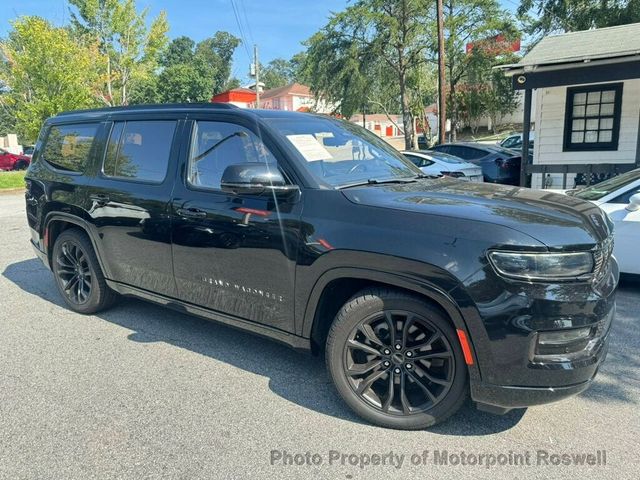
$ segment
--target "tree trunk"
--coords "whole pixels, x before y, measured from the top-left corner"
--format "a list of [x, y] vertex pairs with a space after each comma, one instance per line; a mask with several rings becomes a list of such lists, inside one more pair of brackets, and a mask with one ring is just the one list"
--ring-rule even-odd
[[406, 78], [404, 74], [399, 75], [400, 85], [400, 96], [402, 112], [405, 143], [405, 149], [410, 150], [412, 149], [414, 142], [414, 129], [413, 118], [410, 110], [408, 97], [406, 90]]
[[[452, 79], [450, 83], [450, 89], [449, 93], [450, 97], [450, 111], [451, 129], [450, 134], [452, 143], [457, 141], [458, 109], [456, 99], [456, 86]], [[452, 71], [450, 77], [453, 78]]]
[[111, 61], [107, 52], [107, 90], [108, 102], [108, 106], [113, 106], [113, 101], [112, 80]]

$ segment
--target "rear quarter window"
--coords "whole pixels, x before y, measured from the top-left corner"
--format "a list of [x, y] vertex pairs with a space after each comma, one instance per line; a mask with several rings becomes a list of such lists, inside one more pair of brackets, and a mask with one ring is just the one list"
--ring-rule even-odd
[[55, 168], [61, 170], [79, 173], [83, 172], [88, 160], [93, 143], [100, 124], [94, 123], [92, 124], [83, 124], [55, 125], [50, 128], [43, 146], [41, 156], [46, 162]]
[[103, 166], [103, 172], [106, 176], [152, 183], [161, 183], [166, 177], [173, 140], [177, 121], [150, 120], [148, 121], [120, 121], [113, 124], [107, 148]]

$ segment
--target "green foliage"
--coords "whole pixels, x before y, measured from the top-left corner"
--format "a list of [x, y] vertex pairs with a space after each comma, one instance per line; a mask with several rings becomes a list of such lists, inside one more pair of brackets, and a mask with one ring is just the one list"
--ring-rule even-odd
[[518, 12], [526, 26], [526, 32], [539, 39], [550, 33], [559, 32], [568, 32], [640, 22], [640, 0], [617, 0], [613, 1], [595, 0], [522, 0]]
[[280, 58], [276, 58], [260, 69], [260, 81], [265, 84], [264, 89], [270, 89], [280, 87], [293, 83], [294, 79], [293, 71], [289, 62], [290, 61]]
[[105, 60], [99, 63], [103, 79], [103, 83], [99, 97], [106, 106], [129, 104], [129, 92], [136, 82], [147, 82], [157, 66], [159, 55], [167, 42], [168, 23], [164, 11], [147, 25], [147, 8], [138, 13], [135, 0], [68, 0], [75, 9], [71, 10], [72, 26], [75, 33], [83, 38], [96, 39]]
[[483, 75], [490, 72], [491, 61], [495, 61], [496, 55], [493, 55], [493, 60], [482, 59], [482, 63], [478, 63], [478, 55], [468, 55], [465, 48], [468, 43], [489, 39], [499, 34], [503, 35], [507, 38], [515, 38], [518, 33], [510, 14], [503, 9], [497, 0], [444, 0], [444, 25], [446, 34], [445, 46], [448, 92], [447, 96], [448, 116], [452, 121], [452, 128], [455, 140], [456, 128], [463, 122], [471, 122], [476, 120], [478, 115], [483, 109], [483, 95], [475, 88], [466, 87], [462, 95], [458, 95], [458, 84], [465, 83], [473, 85], [486, 82], [486, 77], [475, 79], [467, 75], [483, 71]]
[[384, 110], [384, 102], [372, 96], [385, 91], [388, 99], [391, 92], [398, 92], [399, 106], [403, 114], [403, 125], [406, 147], [410, 149], [414, 142], [414, 129], [411, 109], [412, 99], [409, 82], [412, 72], [427, 62], [426, 53], [434, 43], [429, 26], [433, 20], [433, 3], [425, 0], [356, 0], [342, 12], [332, 15], [328, 24], [308, 41], [307, 73], [312, 80], [311, 89], [330, 101], [338, 101], [341, 113], [346, 116], [363, 109], [363, 105], [373, 103]]
[[265, 89], [275, 88], [285, 86], [295, 82], [304, 84], [307, 79], [304, 75], [303, 69], [306, 56], [306, 52], [302, 52], [295, 55], [289, 60], [277, 58], [269, 62], [266, 66], [262, 66], [260, 70], [260, 81], [265, 84]]
[[210, 93], [216, 94], [229, 89], [233, 53], [240, 44], [240, 39], [229, 33], [224, 31], [218, 31], [210, 38], [204, 40], [197, 45], [195, 53], [196, 57], [200, 57], [210, 71], [213, 79], [212, 92]]
[[482, 117], [489, 116], [494, 130], [502, 117], [513, 112], [519, 106], [519, 97], [513, 89], [510, 80], [499, 70], [494, 70], [493, 67], [499, 64], [512, 63], [518, 62], [514, 53], [497, 51], [492, 50], [490, 45], [486, 49], [480, 45], [473, 49], [471, 53], [467, 55], [464, 82], [456, 99], [460, 114], [460, 118], [467, 124], [471, 126], [473, 133], [477, 130], [478, 122]]
[[25, 174], [25, 171], [15, 171], [11, 172], [0, 172], [0, 190], [7, 189], [16, 189], [25, 187], [25, 182], [24, 178]]
[[192, 62], [194, 57], [195, 41], [190, 38], [185, 36], [181, 36], [176, 38], [169, 43], [166, 49], [161, 56], [159, 62], [162, 66], [167, 67], [180, 64], [188, 64]]
[[2, 64], [0, 68], [0, 83], [6, 86], [0, 98], [5, 116], [12, 116], [15, 120], [14, 125], [22, 143], [34, 143], [45, 119], [62, 111], [91, 107], [97, 105], [96, 93], [99, 85], [99, 73], [96, 66], [103, 58], [95, 44], [87, 43], [81, 44], [71, 36], [66, 29], [54, 27], [45, 20], [37, 17], [22, 17], [14, 23], [7, 39], [0, 43], [2, 54]]
[[233, 82], [229, 78], [233, 53], [239, 44], [239, 40], [226, 32], [217, 32], [213, 37], [205, 39], [197, 44], [191, 39], [187, 37], [179, 37], [171, 41], [160, 57], [159, 63], [162, 67], [154, 76], [139, 84], [131, 96], [131, 103], [208, 102], [212, 95], [230, 88]]

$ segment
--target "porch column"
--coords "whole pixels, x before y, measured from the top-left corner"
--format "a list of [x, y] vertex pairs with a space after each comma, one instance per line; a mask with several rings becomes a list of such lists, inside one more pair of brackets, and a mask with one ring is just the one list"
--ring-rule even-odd
[[525, 89], [523, 128], [522, 154], [521, 161], [520, 184], [521, 187], [527, 187], [527, 166], [529, 163], [529, 154], [530, 137], [531, 119], [532, 97], [532, 89]]

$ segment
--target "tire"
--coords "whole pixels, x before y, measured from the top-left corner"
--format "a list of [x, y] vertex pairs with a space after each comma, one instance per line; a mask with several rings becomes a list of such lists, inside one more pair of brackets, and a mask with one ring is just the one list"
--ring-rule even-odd
[[[356, 414], [370, 422], [383, 427], [410, 430], [423, 429], [444, 421], [458, 410], [468, 397], [468, 374], [462, 351], [454, 328], [440, 310], [416, 297], [403, 292], [387, 289], [368, 289], [357, 294], [340, 309], [330, 329], [326, 344], [326, 360], [328, 371], [340, 395]], [[393, 327], [396, 333], [392, 336]]]
[[17, 171], [22, 170], [26, 170], [28, 167], [28, 163], [22, 160], [20, 160], [14, 164], [14, 168], [13, 169]]
[[91, 314], [109, 308], [117, 298], [117, 294], [107, 286], [105, 279], [98, 262], [91, 242], [86, 233], [79, 229], [73, 228], [64, 231], [59, 235], [54, 244], [52, 256], [52, 268], [57, 288], [68, 307], [73, 311], [84, 314]]

